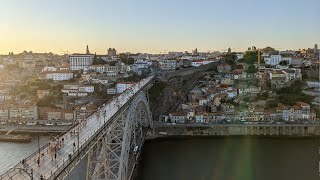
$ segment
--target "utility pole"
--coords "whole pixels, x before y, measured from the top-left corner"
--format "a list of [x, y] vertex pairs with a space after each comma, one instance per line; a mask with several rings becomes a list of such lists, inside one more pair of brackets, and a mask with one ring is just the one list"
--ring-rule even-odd
[[40, 158], [40, 138], [38, 133], [38, 146], [39, 156]]
[[260, 66], [260, 47], [258, 50], [258, 63]]
[[78, 142], [78, 156], [79, 154], [80, 141], [79, 143], [80, 130], [81, 122], [83, 121], [83, 117], [78, 126], [77, 140]]

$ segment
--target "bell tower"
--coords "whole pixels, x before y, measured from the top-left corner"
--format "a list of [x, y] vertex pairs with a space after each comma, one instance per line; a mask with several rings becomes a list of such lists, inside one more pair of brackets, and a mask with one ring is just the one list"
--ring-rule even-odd
[[90, 54], [89, 49], [87, 44], [86, 50], [86, 54]]

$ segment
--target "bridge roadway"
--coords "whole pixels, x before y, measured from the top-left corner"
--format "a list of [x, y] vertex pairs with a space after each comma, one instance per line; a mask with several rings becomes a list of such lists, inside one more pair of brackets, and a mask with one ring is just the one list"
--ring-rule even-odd
[[[149, 76], [134, 85], [131, 89], [124, 92], [114, 99], [109, 103], [107, 103], [100, 107], [84, 121], [75, 126], [62, 136], [57, 139], [56, 142], [63, 140], [61, 139], [64, 138], [64, 143], [59, 150], [55, 159], [53, 153], [51, 153], [49, 147], [49, 143], [42, 147], [41, 146], [40, 152], [35, 152], [31, 155], [25, 159], [25, 166], [20, 163], [16, 165], [5, 173], [0, 176], [0, 180], [21, 180], [32, 179], [30, 174], [32, 170], [32, 175], [34, 179], [40, 179], [41, 174], [46, 179], [54, 179], [62, 169], [62, 167], [65, 167], [71, 160], [69, 156], [73, 157], [77, 155], [77, 148], [87, 143], [88, 139], [101, 127], [110, 120], [111, 117], [133, 96], [143, 87], [153, 79], [153, 76]], [[105, 115], [105, 121], [102, 114], [105, 110], [108, 112]], [[77, 134], [79, 131], [79, 145], [78, 142], [78, 136], [73, 134]], [[38, 166], [37, 159], [40, 158], [40, 162]], [[55, 142], [51, 141], [51, 145]], [[51, 159], [53, 154], [53, 160]]]

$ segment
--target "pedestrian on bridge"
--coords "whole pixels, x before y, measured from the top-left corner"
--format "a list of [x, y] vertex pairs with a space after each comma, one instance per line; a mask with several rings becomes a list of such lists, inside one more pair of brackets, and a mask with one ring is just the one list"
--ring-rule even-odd
[[37, 160], [38, 167], [40, 167], [40, 155]]

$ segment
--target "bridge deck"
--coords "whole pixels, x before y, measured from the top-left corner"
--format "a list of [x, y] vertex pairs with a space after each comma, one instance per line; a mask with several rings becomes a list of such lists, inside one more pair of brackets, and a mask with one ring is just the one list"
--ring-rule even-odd
[[[41, 175], [45, 177], [45, 179], [53, 179], [60, 172], [63, 167], [70, 162], [69, 158], [75, 156], [79, 147], [86, 143], [91, 136], [101, 127], [110, 120], [111, 117], [136, 93], [146, 84], [151, 81], [153, 77], [148, 77], [133, 86], [131, 89], [124, 92], [112, 101], [109, 103], [107, 103], [100, 107], [91, 115], [84, 121], [80, 123], [74, 127], [58, 139], [57, 141], [61, 141], [62, 138], [64, 138], [64, 143], [59, 150], [55, 160], [54, 153], [50, 152], [49, 146], [48, 144], [42, 148], [40, 153], [36, 152], [33, 155], [26, 158], [25, 166], [20, 163], [15, 166], [5, 173], [0, 177], [2, 179], [6, 179], [23, 180], [28, 179], [29, 175], [25, 171], [20, 169], [29, 169], [29, 174], [31, 169], [33, 170], [33, 176], [35, 179], [39, 179]], [[79, 130], [79, 145], [78, 144], [78, 138], [76, 134]], [[38, 167], [37, 159], [40, 157], [40, 162]], [[105, 121], [103, 112], [106, 110], [105, 119]], [[75, 134], [71, 132], [76, 132]], [[54, 142], [51, 142], [52, 145]]]

